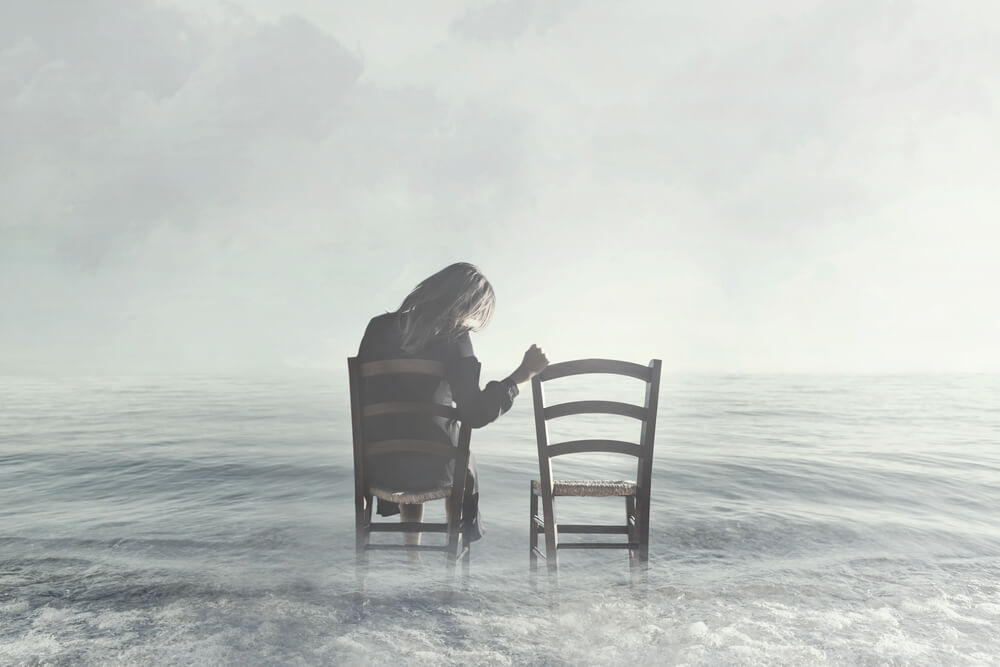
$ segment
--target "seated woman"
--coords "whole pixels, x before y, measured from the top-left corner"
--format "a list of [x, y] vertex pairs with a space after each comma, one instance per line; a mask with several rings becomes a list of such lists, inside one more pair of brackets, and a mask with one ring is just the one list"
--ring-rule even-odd
[[[437, 360], [446, 366], [446, 381], [423, 376], [370, 377], [365, 379], [363, 389], [368, 401], [431, 401], [446, 404], [454, 403], [461, 421], [475, 428], [485, 426], [510, 409], [521, 385], [546, 368], [548, 361], [541, 349], [533, 345], [524, 353], [522, 363], [506, 379], [490, 382], [480, 389], [480, 363], [474, 354], [469, 332], [481, 330], [490, 321], [495, 305], [494, 289], [474, 265], [456, 262], [422, 281], [405, 299], [397, 311], [374, 317], [369, 323], [357, 355], [361, 363], [380, 360], [414, 358]], [[368, 462], [368, 477], [371, 485], [401, 491], [416, 492], [452, 483], [453, 471], [437, 461], [419, 455], [403, 453], [376, 457]], [[365, 418], [364, 429], [370, 440], [414, 438], [457, 444], [458, 424], [441, 418], [416, 415], [385, 415]], [[478, 508], [478, 476], [471, 456], [463, 506], [463, 530], [466, 541], [478, 540], [483, 534]], [[422, 521], [423, 505], [399, 505], [379, 499], [377, 514], [388, 516], [399, 513], [402, 522]], [[409, 533], [404, 536], [409, 544], [419, 544], [419, 533]]]

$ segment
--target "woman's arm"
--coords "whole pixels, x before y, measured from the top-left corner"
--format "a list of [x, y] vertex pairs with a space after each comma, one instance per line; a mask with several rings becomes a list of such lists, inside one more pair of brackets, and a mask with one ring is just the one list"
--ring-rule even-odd
[[449, 380], [459, 419], [473, 428], [479, 428], [491, 423], [510, 409], [519, 391], [517, 385], [509, 380], [488, 382], [481, 390], [479, 386], [480, 362], [474, 357], [464, 357], [457, 362], [455, 371], [450, 375]]
[[506, 380], [514, 383], [515, 385], [519, 385], [529, 381], [536, 375], [541, 372], [547, 367], [549, 363], [545, 354], [537, 345], [533, 344], [525, 353], [520, 365]]
[[[483, 389], [479, 387], [481, 365], [474, 355], [468, 354], [459, 358], [450, 375], [449, 380], [460, 419], [474, 428], [479, 428], [492, 422], [511, 408], [514, 399], [519, 393], [518, 385], [523, 384], [547, 366], [548, 362], [544, 354], [537, 346], [533, 345], [525, 354], [520, 366], [503, 381], [490, 381]], [[471, 343], [465, 335], [459, 347], [461, 352], [471, 352]]]

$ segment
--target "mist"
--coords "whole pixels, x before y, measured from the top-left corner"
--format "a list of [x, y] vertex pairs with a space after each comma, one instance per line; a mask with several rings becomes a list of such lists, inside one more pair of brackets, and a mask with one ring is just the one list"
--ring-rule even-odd
[[530, 343], [542, 345], [552, 362], [577, 357], [662, 358], [667, 372], [1000, 372], [1000, 316], [996, 307], [1000, 161], [998, 6], [984, 1], [951, 6], [901, 1], [710, 3], [539, 1], [421, 3], [421, 13], [398, 3], [93, 0], [87, 2], [5, 3], [0, 14], [0, 373], [235, 373], [344, 368], [370, 317], [394, 308], [420, 279], [454, 261], [473, 261], [491, 281], [499, 297], [493, 324], [472, 339], [487, 369], [511, 370]]

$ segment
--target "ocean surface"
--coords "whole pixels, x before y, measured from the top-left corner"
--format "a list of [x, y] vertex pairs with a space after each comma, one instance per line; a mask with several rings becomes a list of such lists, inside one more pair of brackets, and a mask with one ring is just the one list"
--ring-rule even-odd
[[[274, 377], [148, 377], [0, 378], [0, 665], [1000, 665], [1000, 376], [664, 375], [653, 485], [650, 567], [645, 577], [631, 578], [624, 551], [564, 551], [558, 582], [528, 576], [528, 483], [537, 473], [529, 388], [500, 421], [474, 433], [472, 445], [480, 469], [485, 538], [474, 544], [470, 574], [448, 571], [435, 553], [411, 563], [402, 553], [373, 553], [367, 574], [354, 571], [352, 462], [347, 384], [342, 372]], [[612, 417], [552, 421], [553, 439], [637, 436], [636, 422]], [[559, 505], [561, 520], [618, 520], [625, 510], [621, 499], [567, 499]], [[599, 385], [551, 387], [550, 400], [583, 396], [641, 401], [641, 387], [617, 378]], [[628, 460], [594, 456], [555, 469], [558, 477], [621, 478]], [[428, 519], [443, 514], [443, 503], [428, 504]]]

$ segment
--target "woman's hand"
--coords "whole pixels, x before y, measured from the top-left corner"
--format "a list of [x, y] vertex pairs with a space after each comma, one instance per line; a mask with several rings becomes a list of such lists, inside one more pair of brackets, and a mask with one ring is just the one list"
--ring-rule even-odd
[[530, 380], [536, 375], [541, 372], [549, 365], [549, 361], [543, 351], [538, 346], [533, 344], [524, 354], [523, 359], [519, 367], [508, 378], [517, 384], [521, 384]]

